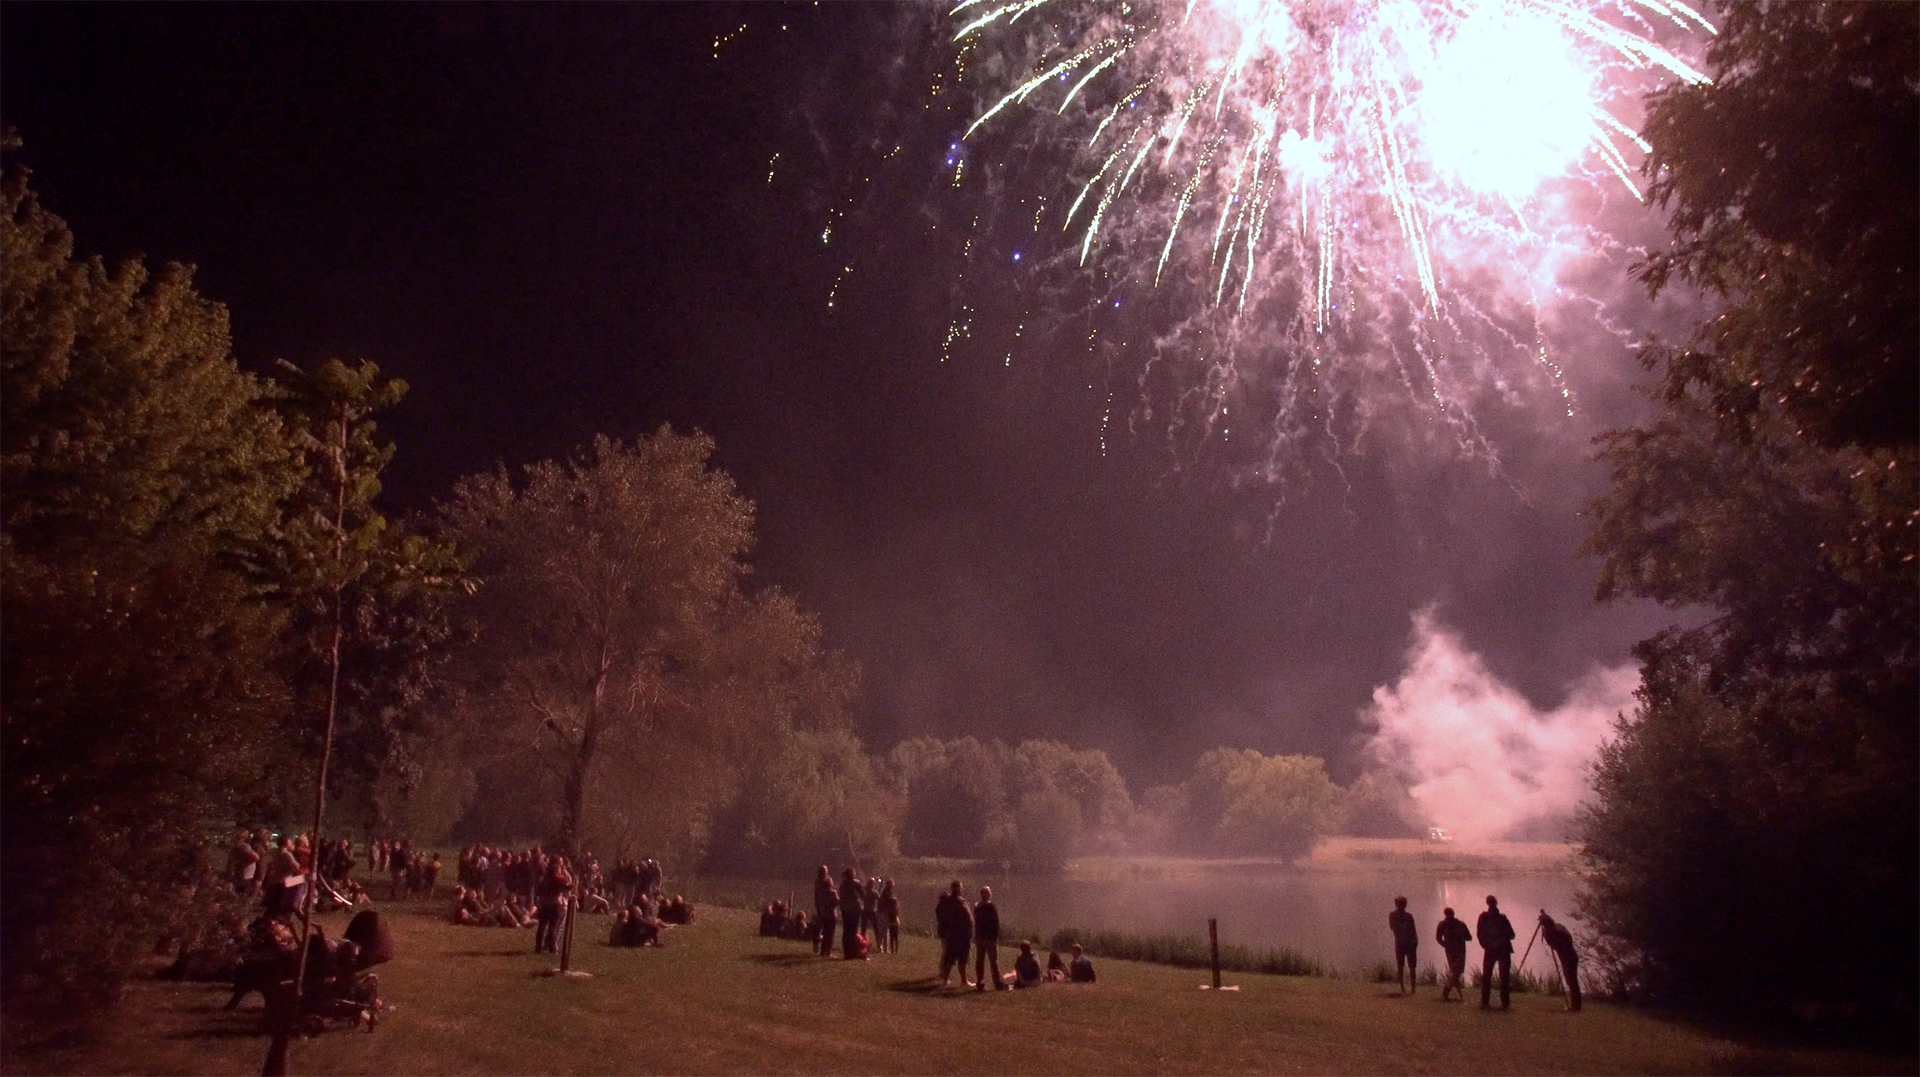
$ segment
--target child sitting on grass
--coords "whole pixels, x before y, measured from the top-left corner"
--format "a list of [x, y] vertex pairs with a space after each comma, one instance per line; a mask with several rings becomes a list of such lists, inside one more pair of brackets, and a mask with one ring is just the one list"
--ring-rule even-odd
[[1008, 976], [1014, 988], [1036, 987], [1043, 982], [1041, 967], [1033, 951], [1033, 941], [1023, 940], [1019, 943], [1020, 953], [1014, 963], [1014, 971]]

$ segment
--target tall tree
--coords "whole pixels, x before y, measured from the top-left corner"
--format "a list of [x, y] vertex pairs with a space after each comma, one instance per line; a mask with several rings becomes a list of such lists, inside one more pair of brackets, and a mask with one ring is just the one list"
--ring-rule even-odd
[[692, 840], [704, 825], [701, 813], [727, 779], [726, 748], [738, 740], [744, 716], [737, 708], [700, 706], [725, 610], [737, 594], [751, 537], [752, 509], [726, 474], [709, 466], [711, 439], [664, 428], [631, 444], [600, 436], [579, 457], [530, 465], [517, 482], [503, 470], [463, 479], [441, 511], [448, 535], [472, 553], [476, 592], [463, 603], [476, 633], [461, 657], [466, 710], [478, 722], [494, 768], [523, 769], [536, 761], [549, 769], [556, 797], [552, 836], [561, 847], [578, 848], [589, 824], [585, 811], [597, 789], [618, 800], [641, 832]]
[[[1655, 94], [1647, 123], [1653, 196], [1670, 211], [1675, 241], [1641, 269], [1652, 293], [1681, 282], [1710, 291], [1725, 305], [1684, 347], [1646, 349], [1658, 413], [1651, 422], [1600, 439], [1613, 486], [1590, 506], [1592, 528], [1584, 548], [1602, 558], [1598, 597], [1641, 596], [1719, 611], [1710, 623], [1643, 641], [1640, 705], [1602, 756], [1584, 829], [1593, 871], [1583, 910], [1626, 983], [1670, 999], [1764, 1012], [1892, 999], [1911, 1027], [1920, 935], [1920, 712], [1920, 573], [1920, 489], [1916, 489], [1916, 312], [1920, 312], [1916, 59], [1920, 57], [1920, 7], [1872, 3], [1774, 4], [1725, 4], [1722, 31], [1707, 57], [1715, 82]], [[1837, 924], [1874, 924], [1872, 945], [1835, 945], [1830, 930]]]
[[719, 639], [704, 673], [703, 706], [738, 710], [742, 735], [734, 760], [734, 782], [713, 827], [708, 864], [731, 871], [793, 872], [823, 862], [875, 863], [897, 854], [897, 808], [876, 764], [853, 732], [850, 709], [859, 687], [860, 671], [854, 662], [824, 647], [821, 625], [785, 593], [772, 588], [734, 600], [721, 620]]
[[376, 827], [390, 826], [394, 798], [404, 796], [420, 770], [409, 749], [419, 735], [428, 691], [449, 634], [443, 599], [460, 581], [460, 565], [452, 544], [434, 541], [386, 515], [379, 507], [380, 476], [395, 455], [395, 446], [381, 434], [372, 415], [400, 403], [409, 387], [370, 362], [329, 359], [308, 370], [282, 361], [273, 388], [273, 403], [298, 448], [303, 478], [276, 528], [249, 549], [254, 576], [265, 596], [291, 610], [297, 643], [290, 653], [290, 674], [307, 720], [294, 723], [297, 751], [285, 754], [278, 800], [289, 808], [307, 799], [294, 790], [312, 790], [314, 767], [329, 753], [327, 797], [347, 804], [357, 822]]
[[987, 744], [969, 736], [946, 741], [928, 737], [908, 738], [888, 752], [888, 766], [893, 784], [904, 796], [906, 808], [902, 824], [901, 846], [909, 855], [969, 856], [978, 854], [990, 830], [1004, 824], [1008, 809], [1005, 746], [997, 743]]
[[1920, 285], [1914, 260], [1920, 213], [1913, 182], [1920, 146], [1914, 72], [1920, 69], [1920, 10], [1909, 4], [1735, 0], [1719, 5], [1725, 18], [1707, 57], [1712, 83], [1672, 85], [1652, 95], [1644, 133], [1652, 148], [1645, 163], [1651, 200], [1668, 211], [1674, 244], [1652, 254], [1640, 274], [1653, 293], [1679, 280], [1729, 301], [1724, 313], [1703, 325], [1689, 348], [1662, 354], [1665, 396], [1697, 391], [1733, 429], [1764, 405], [1776, 408], [1797, 435], [1824, 446], [1905, 447], [1920, 436]]
[[229, 554], [271, 529], [298, 480], [296, 457], [259, 381], [238, 370], [230, 353], [226, 311], [194, 290], [189, 268], [77, 258], [66, 224], [39, 204], [21, 173], [10, 171], [0, 187], [0, 582], [0, 796], [8, 833], [0, 848], [0, 987], [10, 1019], [43, 1007], [95, 1013], [139, 954], [190, 906], [179, 899], [202, 877], [205, 834], [232, 824], [272, 751], [287, 698], [276, 668], [286, 618], [253, 598], [251, 584], [230, 566]]

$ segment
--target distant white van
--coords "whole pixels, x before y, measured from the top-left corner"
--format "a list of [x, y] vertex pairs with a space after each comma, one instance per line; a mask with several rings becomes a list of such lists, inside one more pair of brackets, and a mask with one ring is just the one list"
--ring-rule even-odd
[[1454, 839], [1445, 829], [1437, 827], [1429, 827], [1426, 832], [1425, 841], [1432, 843], [1451, 843]]

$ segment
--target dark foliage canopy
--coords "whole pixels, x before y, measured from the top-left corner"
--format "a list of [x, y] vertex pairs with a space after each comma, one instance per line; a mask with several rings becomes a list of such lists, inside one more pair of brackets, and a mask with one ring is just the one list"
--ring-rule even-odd
[[71, 234], [14, 173], [7, 176], [0, 205], [0, 344], [4, 381], [0, 389], [0, 570], [4, 570], [0, 792], [7, 837], [0, 850], [2, 988], [10, 1015], [110, 998], [124, 968], [186, 909], [181, 894], [197, 877], [207, 828], [228, 825], [271, 754], [272, 732], [289, 699], [274, 671], [285, 616], [252, 600], [250, 585], [222, 559], [241, 541], [267, 532], [298, 478], [293, 455], [260, 381], [237, 370], [228, 351], [226, 312], [194, 291], [188, 269], [75, 259]]
[[[1625, 984], [1671, 1000], [1766, 1014], [1888, 1015], [1911, 1026], [1920, 961], [1920, 676], [1920, 499], [1916, 490], [1916, 257], [1919, 7], [1899, 4], [1730, 3], [1710, 58], [1715, 84], [1655, 94], [1647, 126], [1654, 197], [1671, 212], [1675, 244], [1642, 268], [1653, 291], [1678, 281], [1708, 289], [1726, 305], [1684, 348], [1647, 348], [1658, 415], [1642, 426], [1603, 435], [1600, 457], [1612, 468], [1612, 489], [1592, 503], [1586, 551], [1602, 557], [1599, 597], [1641, 596], [1718, 613], [1699, 629], [1668, 631], [1639, 645], [1644, 677], [1639, 707], [1601, 757], [1584, 835], [1595, 870], [1584, 911]], [[1872, 938], [1870, 946], [1835, 944], [1846, 924]]]
[[1670, 395], [1701, 386], [1722, 417], [1735, 422], [1766, 405], [1790, 418], [1797, 434], [1824, 445], [1902, 446], [1920, 436], [1920, 207], [1913, 183], [1920, 157], [1920, 6], [1898, 3], [1739, 2], [1725, 5], [1721, 31], [1708, 55], [1712, 84], [1672, 86], [1652, 96], [1646, 130], [1651, 199], [1669, 212], [1674, 245], [1653, 255], [1640, 274], [1655, 293], [1678, 279], [1729, 299], [1726, 312], [1703, 327], [1693, 347], [1671, 358], [1663, 390]]
[[[226, 309], [196, 291], [189, 267], [76, 258], [68, 226], [38, 202], [23, 173], [10, 167], [0, 188], [0, 687], [0, 805], [7, 831], [0, 849], [0, 985], [10, 1035], [33, 1024], [23, 1015], [99, 1016], [133, 962], [160, 938], [192, 934], [222, 893], [208, 858], [237, 825], [289, 821], [319, 754], [314, 629], [346, 594], [350, 666], [344, 784], [368, 787], [404, 760], [404, 716], [428, 679], [424, 656], [443, 630], [430, 583], [452, 565], [451, 551], [390, 526], [371, 505], [389, 449], [374, 441], [372, 423], [329, 405], [346, 394], [371, 407], [397, 394], [371, 367], [335, 363], [276, 382], [241, 371], [232, 354]], [[326, 500], [326, 422], [347, 422], [348, 535], [317, 504]]]

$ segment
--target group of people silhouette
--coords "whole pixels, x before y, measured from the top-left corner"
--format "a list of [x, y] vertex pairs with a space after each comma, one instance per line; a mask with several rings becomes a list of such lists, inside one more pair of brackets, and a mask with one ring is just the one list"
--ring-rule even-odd
[[[892, 879], [870, 878], [863, 883], [854, 868], [845, 868], [837, 884], [828, 867], [819, 866], [814, 882], [814, 915], [789, 909], [786, 903], [774, 902], [762, 906], [759, 935], [808, 941], [821, 957], [834, 956], [834, 931], [839, 928], [842, 960], [869, 960], [872, 953], [897, 953], [901, 922], [900, 908]], [[1046, 968], [1041, 968], [1031, 940], [1021, 940], [1012, 973], [1002, 974], [998, 962], [1000, 922], [990, 887], [980, 887], [980, 901], [968, 905], [960, 880], [953, 880], [934, 908], [935, 932], [943, 947], [937, 978], [942, 986], [951, 985], [953, 969], [958, 966], [962, 986], [980, 991], [1035, 986], [1051, 980], [1091, 983], [1097, 981], [1092, 962], [1077, 943], [1071, 947], [1071, 960], [1063, 961], [1057, 951], [1050, 951]], [[966, 973], [970, 956], [975, 967], [971, 980]]]
[[[1434, 935], [1446, 958], [1448, 968], [1441, 980], [1441, 997], [1444, 1002], [1452, 994], [1463, 1000], [1467, 945], [1477, 934], [1483, 954], [1480, 984], [1482, 1010], [1491, 1008], [1491, 993], [1495, 971], [1499, 976], [1500, 1009], [1510, 1008], [1513, 945], [1517, 936], [1509, 918], [1500, 911], [1495, 895], [1487, 895], [1485, 908], [1471, 932], [1450, 906], [1444, 909]], [[1395, 909], [1388, 914], [1388, 925], [1394, 939], [1396, 984], [1409, 995], [1417, 991], [1419, 933], [1413, 915], [1407, 911], [1407, 899], [1403, 896], [1394, 898]], [[1570, 931], [1540, 910], [1538, 932], [1557, 962], [1567, 993], [1567, 1010], [1578, 1011], [1582, 1007], [1578, 974], [1578, 958]]]

